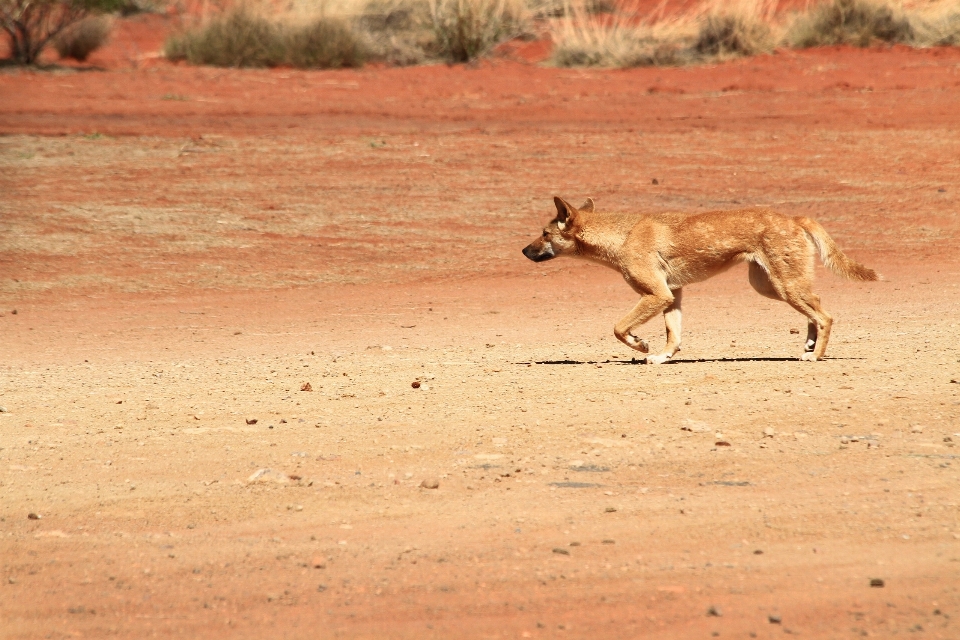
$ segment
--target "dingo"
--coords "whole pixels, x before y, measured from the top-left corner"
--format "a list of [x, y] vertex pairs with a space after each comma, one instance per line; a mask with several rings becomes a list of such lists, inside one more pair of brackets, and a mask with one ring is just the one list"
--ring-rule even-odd
[[788, 217], [767, 209], [744, 209], [687, 215], [675, 213], [636, 215], [597, 212], [590, 197], [578, 210], [559, 197], [554, 198], [558, 214], [544, 229], [541, 236], [522, 250], [526, 257], [538, 263], [564, 254], [589, 259], [617, 270], [641, 297], [636, 307], [615, 325], [614, 332], [619, 340], [635, 350], [648, 353], [648, 343], [633, 332], [660, 312], [666, 324], [666, 346], [662, 353], [645, 357], [647, 363], [660, 364], [672, 358], [681, 347], [681, 298], [683, 285], [704, 281], [741, 261], [749, 264], [749, 282], [760, 295], [785, 302], [808, 318], [808, 331], [801, 360], [815, 361], [823, 358], [833, 319], [820, 305], [819, 297], [812, 292], [815, 249], [826, 266], [839, 276], [862, 281], [878, 281], [876, 272], [846, 257], [819, 223], [805, 217]]

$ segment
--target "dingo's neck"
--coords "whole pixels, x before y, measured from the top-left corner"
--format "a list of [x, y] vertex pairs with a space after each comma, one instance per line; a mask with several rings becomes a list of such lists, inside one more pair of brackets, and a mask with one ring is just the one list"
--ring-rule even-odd
[[623, 216], [619, 216], [608, 214], [588, 214], [575, 238], [577, 244], [579, 257], [607, 266], [614, 269], [619, 269], [621, 264], [622, 248], [633, 224], [624, 224]]

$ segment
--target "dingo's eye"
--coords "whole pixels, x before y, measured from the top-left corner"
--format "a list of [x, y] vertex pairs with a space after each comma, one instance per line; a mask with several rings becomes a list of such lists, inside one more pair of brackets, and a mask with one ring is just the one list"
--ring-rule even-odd
[[543, 235], [544, 239], [545, 238], [549, 237], [550, 234], [549, 233], [547, 230], [544, 230], [542, 235]]

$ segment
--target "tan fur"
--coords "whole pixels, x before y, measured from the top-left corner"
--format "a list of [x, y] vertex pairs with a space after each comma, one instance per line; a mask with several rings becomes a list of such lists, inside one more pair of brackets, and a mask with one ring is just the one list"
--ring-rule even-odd
[[749, 282], [760, 295], [785, 302], [808, 318], [808, 330], [802, 360], [822, 360], [830, 336], [832, 317], [820, 306], [820, 298], [812, 291], [815, 252], [833, 273], [853, 280], [878, 281], [876, 272], [846, 257], [819, 223], [806, 217], [791, 218], [764, 208], [704, 212], [697, 214], [664, 213], [643, 215], [597, 212], [590, 198], [578, 209], [556, 196], [557, 216], [544, 228], [542, 236], [522, 250], [527, 257], [537, 262], [564, 255], [586, 258], [617, 270], [641, 297], [636, 307], [616, 324], [614, 331], [617, 338], [636, 351], [649, 352], [648, 344], [634, 332], [656, 314], [664, 314], [667, 342], [661, 354], [646, 356], [647, 363], [662, 363], [673, 357], [680, 349], [682, 287], [708, 279], [740, 262], [747, 262]]

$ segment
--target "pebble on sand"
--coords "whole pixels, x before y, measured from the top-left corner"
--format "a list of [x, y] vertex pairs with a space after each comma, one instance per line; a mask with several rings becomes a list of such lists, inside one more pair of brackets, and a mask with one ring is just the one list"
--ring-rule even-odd
[[681, 430], [691, 432], [707, 432], [712, 429], [708, 423], [701, 421], [689, 419], [685, 419], [683, 424], [680, 426]]
[[782, 617], [779, 615], [770, 614], [772, 615], [768, 615], [768, 622], [771, 624], [781, 624], [782, 622]]
[[418, 381], [415, 381], [411, 383], [411, 387], [415, 389], [419, 389], [421, 385], [422, 384]]
[[310, 382], [306, 382], [300, 387], [300, 391], [307, 392], [309, 392], [314, 391]]
[[570, 553], [568, 549], [557, 547], [552, 550], [554, 554], [565, 555], [570, 555]]
[[610, 506], [605, 508], [605, 512], [608, 513], [612, 513], [617, 511], [617, 508], [615, 507]]
[[36, 513], [32, 512], [28, 514], [27, 518], [33, 520], [37, 520], [41, 519], [42, 516]]
[[247, 484], [256, 483], [273, 483], [284, 484], [289, 482], [290, 478], [287, 474], [268, 468], [264, 468], [256, 471], [247, 479]]
[[246, 418], [245, 421], [247, 425], [253, 425], [257, 424], [258, 420], [257, 418]]
[[885, 584], [884, 580], [879, 578], [874, 578], [870, 580], [870, 587], [877, 588], [884, 588]]
[[431, 489], [439, 489], [439, 480], [430, 478], [432, 479], [424, 479], [420, 484], [420, 488]]
[[714, 606], [710, 606], [707, 611], [707, 616], [718, 617], [722, 616], [722, 610], [718, 607]]

